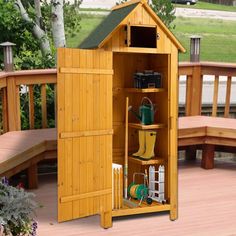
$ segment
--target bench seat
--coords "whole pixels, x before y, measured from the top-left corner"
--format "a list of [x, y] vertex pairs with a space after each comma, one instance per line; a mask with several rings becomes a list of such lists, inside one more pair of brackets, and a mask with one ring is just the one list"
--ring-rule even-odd
[[28, 169], [30, 176], [28, 180], [30, 188], [37, 188], [37, 163], [42, 160], [46, 158], [56, 158], [57, 142], [57, 134], [56, 129], [39, 129], [37, 130], [15, 131], [6, 133], [0, 136], [0, 176], [4, 176], [9, 177], [23, 170]]
[[191, 116], [189, 117], [180, 117], [179, 120], [178, 147], [184, 147], [198, 145], [202, 145], [203, 152], [202, 163], [202, 168], [210, 169], [214, 167], [214, 152], [216, 146], [222, 146], [230, 148], [236, 148], [236, 119], [226, 118], [213, 117], [201, 116]]

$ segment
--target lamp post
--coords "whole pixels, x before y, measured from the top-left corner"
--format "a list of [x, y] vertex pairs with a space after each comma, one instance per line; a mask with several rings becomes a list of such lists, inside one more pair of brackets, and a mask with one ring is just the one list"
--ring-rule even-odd
[[194, 35], [190, 37], [190, 62], [199, 62], [200, 60], [200, 44], [201, 36]]
[[4, 56], [4, 70], [8, 72], [14, 70], [13, 57], [13, 52], [12, 47], [16, 45], [15, 44], [10, 42], [5, 42], [1, 44], [0, 44], [3, 48]]

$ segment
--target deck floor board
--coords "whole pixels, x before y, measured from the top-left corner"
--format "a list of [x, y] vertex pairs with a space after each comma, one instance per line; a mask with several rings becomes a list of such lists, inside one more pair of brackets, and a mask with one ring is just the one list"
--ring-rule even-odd
[[198, 161], [189, 163], [181, 161], [179, 171], [179, 220], [171, 222], [167, 213], [158, 213], [139, 216], [120, 217], [113, 220], [113, 228], [106, 230], [100, 228], [98, 215], [68, 222], [58, 224], [56, 220], [57, 208], [56, 175], [49, 176], [40, 176], [39, 189], [35, 190], [38, 200], [44, 207], [38, 210], [38, 215], [37, 220], [39, 224], [39, 228], [38, 235], [42, 236], [55, 235], [71, 236], [84, 235], [88, 236], [91, 235], [128, 235], [143, 235], [154, 236], [158, 235], [177, 236], [212, 236], [210, 235], [219, 236], [236, 236], [236, 163], [225, 163], [216, 161], [216, 167], [212, 170], [204, 170], [200, 168]]

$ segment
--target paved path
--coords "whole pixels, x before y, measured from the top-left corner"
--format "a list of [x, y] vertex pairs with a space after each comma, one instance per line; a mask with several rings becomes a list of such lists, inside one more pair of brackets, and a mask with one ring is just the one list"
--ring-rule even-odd
[[[213, 10], [203, 10], [199, 9], [183, 8], [176, 8], [176, 16], [188, 17], [205, 18], [217, 19], [230, 20], [235, 20], [236, 22], [236, 12], [217, 11]], [[110, 9], [116, 4], [117, 0], [84, 0], [82, 4], [81, 5], [82, 8], [93, 8]], [[99, 12], [99, 14], [109, 14], [106, 12]], [[98, 12], [92, 12], [90, 13], [97, 14], [98, 14]]]
[[217, 19], [228, 20], [232, 20], [236, 21], [236, 12], [217, 11], [213, 10], [203, 10], [199, 9], [183, 8], [176, 8], [176, 12], [175, 15], [177, 16], [188, 17], [205, 18]]

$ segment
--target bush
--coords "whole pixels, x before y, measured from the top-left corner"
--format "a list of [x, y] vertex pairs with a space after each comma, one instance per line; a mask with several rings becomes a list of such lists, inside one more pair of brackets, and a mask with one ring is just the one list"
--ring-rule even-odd
[[33, 219], [33, 215], [35, 214], [35, 210], [38, 206], [34, 200], [33, 201], [34, 194], [26, 192], [21, 186], [15, 187], [9, 186], [7, 178], [2, 178], [0, 182], [0, 233], [2, 228], [2, 230], [5, 235], [20, 236], [30, 235], [35, 236], [36, 234], [37, 223]]

